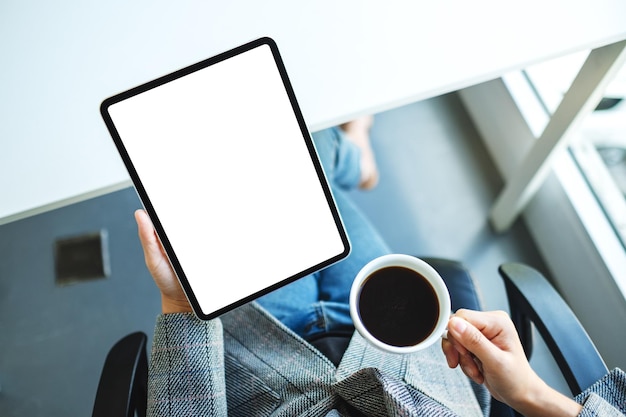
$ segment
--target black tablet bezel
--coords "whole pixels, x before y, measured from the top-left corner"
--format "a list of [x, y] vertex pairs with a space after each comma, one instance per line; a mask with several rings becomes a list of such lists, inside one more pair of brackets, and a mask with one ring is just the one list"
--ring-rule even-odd
[[[337, 208], [313, 143], [287, 74], [284, 64], [274, 40], [268, 37], [264, 37], [252, 41], [189, 66], [163, 76], [105, 99], [100, 106], [100, 113], [122, 159], [140, 199], [154, 226], [156, 232], [194, 312], [200, 319], [209, 320], [296, 280], [326, 267], [347, 257], [350, 251], [350, 243]], [[268, 45], [271, 51], [295, 116], [327, 201], [344, 248], [343, 252], [316, 265], [310, 267], [296, 274], [215, 311], [205, 313], [201, 307], [159, 219], [157, 212], [153, 206], [120, 136], [109, 112], [109, 108], [115, 104], [170, 82], [263, 45]]]

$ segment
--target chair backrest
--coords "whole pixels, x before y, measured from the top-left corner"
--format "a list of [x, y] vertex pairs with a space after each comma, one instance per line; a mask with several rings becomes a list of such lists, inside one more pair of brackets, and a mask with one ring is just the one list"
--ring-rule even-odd
[[94, 404], [92, 417], [132, 417], [136, 414], [141, 417], [145, 417], [146, 413], [147, 385], [148, 366], [146, 350], [147, 335], [142, 332], [136, 332], [126, 336], [115, 344], [111, 349], [108, 354], [103, 367]]

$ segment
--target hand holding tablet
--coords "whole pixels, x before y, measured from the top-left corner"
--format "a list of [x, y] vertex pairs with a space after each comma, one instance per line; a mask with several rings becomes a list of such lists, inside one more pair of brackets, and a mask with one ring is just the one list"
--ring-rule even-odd
[[101, 113], [173, 268], [197, 317], [209, 319], [344, 258], [350, 251], [348, 240], [275, 43], [270, 38], [262, 38], [106, 99], [101, 106]]
[[161, 244], [157, 238], [152, 224], [146, 212], [142, 208], [135, 211], [135, 217], [138, 228], [138, 233], [143, 249], [146, 266], [154, 280], [161, 293], [162, 313], [166, 314], [173, 313], [183, 313], [193, 311], [183, 290], [168, 260], [163, 251]]

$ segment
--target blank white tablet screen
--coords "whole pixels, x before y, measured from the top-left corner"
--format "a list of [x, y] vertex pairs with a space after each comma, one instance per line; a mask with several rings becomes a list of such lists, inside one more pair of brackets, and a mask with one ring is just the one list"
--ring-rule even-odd
[[173, 250], [170, 256], [182, 281], [186, 280], [197, 301], [200, 316], [206, 316], [333, 258], [346, 256], [349, 248], [332, 204], [322, 186], [324, 180], [316, 169], [270, 47], [265, 43], [254, 48], [110, 105], [107, 110], [133, 169], [131, 176], [140, 183], [154, 212], [153, 219]]

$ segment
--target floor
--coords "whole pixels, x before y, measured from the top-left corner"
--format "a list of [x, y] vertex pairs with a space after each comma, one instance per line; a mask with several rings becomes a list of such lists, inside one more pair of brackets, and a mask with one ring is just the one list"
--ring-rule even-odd
[[[145, 270], [131, 212], [140, 205], [131, 188], [0, 227], [0, 416], [57, 416], [90, 414], [102, 364], [109, 347], [124, 334], [137, 330], [151, 334], [159, 305], [158, 294]], [[495, 235], [487, 221], [487, 213], [503, 183], [456, 95], [450, 94], [376, 115], [372, 133], [372, 143], [377, 155], [381, 178], [378, 187], [369, 192], [354, 192], [353, 196], [396, 252], [463, 260], [479, 283], [485, 307], [489, 309], [507, 309], [503, 286], [497, 272], [498, 265], [508, 261], [521, 261], [545, 271], [542, 260], [523, 224], [519, 222], [506, 234]], [[108, 278], [64, 286], [54, 285], [53, 245], [58, 238], [105, 229], [109, 237], [111, 273]], [[549, 382], [560, 383], [559, 378], [552, 380], [553, 366], [539, 347], [532, 362]]]
[[544, 264], [523, 224], [519, 222], [507, 233], [500, 235], [493, 233], [487, 219], [487, 214], [502, 185], [502, 181], [456, 95], [448, 95], [376, 115], [372, 132], [372, 142], [378, 161], [381, 179], [378, 187], [369, 192], [354, 192], [353, 197], [377, 226], [394, 251], [462, 260], [469, 268], [479, 282], [486, 308], [506, 310], [507, 306], [497, 269], [500, 264], [507, 261], [521, 261], [540, 267]]

